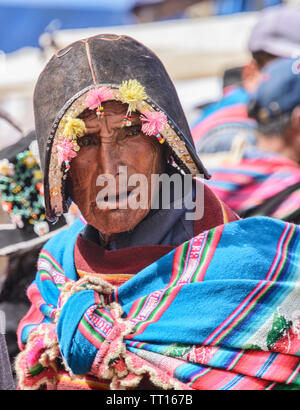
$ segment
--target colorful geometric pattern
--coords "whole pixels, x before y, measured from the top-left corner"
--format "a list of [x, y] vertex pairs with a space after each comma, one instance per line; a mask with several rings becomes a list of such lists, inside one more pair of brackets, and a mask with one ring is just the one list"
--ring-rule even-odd
[[[32, 308], [20, 324], [18, 335], [23, 351], [19, 360], [18, 372], [29, 376], [22, 380], [22, 388], [38, 388], [37, 374], [32, 378], [28, 369], [33, 352], [26, 346], [29, 325], [32, 338], [36, 329], [38, 341], [41, 322], [53, 327], [53, 309], [59, 310], [59, 319], [55, 318], [59, 348], [65, 364], [73, 373], [84, 375], [83, 385], [91, 381], [91, 388], [104, 388], [102, 381], [107, 378], [111, 388], [135, 388], [144, 374], [148, 374], [152, 383], [165, 389], [169, 388], [211, 390], [287, 390], [300, 389], [300, 228], [295, 225], [261, 217], [233, 222], [207, 231], [180, 246], [137, 274], [117, 289], [102, 287], [99, 293], [88, 277], [78, 280], [71, 252], [78, 232], [74, 226], [51, 241], [45, 247], [52, 260], [52, 272], [56, 273], [58, 268], [65, 272], [65, 285], [75, 290], [68, 298], [62, 297], [56, 283], [38, 272], [36, 281], [29, 290]], [[38, 368], [43, 382], [47, 370], [52, 363]], [[50, 317], [42, 308], [41, 299], [49, 306]], [[40, 293], [40, 298], [32, 298], [30, 289]], [[57, 370], [56, 385], [62, 379], [61, 372]]]
[[[227, 165], [223, 165], [218, 168], [211, 169], [212, 179], [206, 183], [221, 200], [225, 202], [231, 209], [239, 214], [248, 212], [262, 205], [267, 201], [283, 192], [289, 188], [300, 183], [300, 172], [298, 164], [280, 156], [271, 155], [267, 157], [258, 157], [244, 159], [237, 164]], [[277, 204], [270, 214], [266, 215], [274, 218], [295, 222], [291, 217], [299, 209], [300, 197], [300, 189], [295, 189], [294, 191], [286, 194], [284, 198]]]

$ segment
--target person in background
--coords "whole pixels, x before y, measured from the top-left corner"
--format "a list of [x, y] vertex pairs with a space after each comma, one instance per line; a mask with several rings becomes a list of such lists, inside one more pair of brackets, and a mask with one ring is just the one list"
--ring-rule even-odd
[[204, 162], [207, 161], [207, 154], [213, 154], [217, 152], [226, 152], [230, 150], [232, 146], [235, 135], [243, 135], [250, 144], [255, 144], [257, 124], [254, 119], [248, 118], [247, 106], [249, 99], [249, 94], [243, 86], [243, 67], [236, 67], [224, 70], [223, 81], [223, 96], [221, 100], [199, 107], [202, 111], [200, 116], [196, 121], [192, 129], [192, 133], [198, 152], [202, 157]]
[[300, 220], [300, 116], [300, 59], [278, 59], [266, 66], [262, 73], [261, 83], [248, 104], [249, 117], [254, 118], [258, 125], [258, 134], [256, 146], [249, 147], [244, 151], [242, 159], [236, 163], [224, 164], [211, 170], [213, 175], [212, 179], [208, 183], [215, 193], [242, 217], [247, 217], [257, 215], [263, 215], [299, 224]]
[[[278, 58], [293, 58], [300, 54], [300, 36], [298, 28], [300, 24], [300, 9], [282, 5], [269, 8], [261, 12], [258, 22], [253, 29], [249, 40], [248, 47], [252, 57], [251, 61], [244, 67], [226, 71], [224, 77], [223, 97], [216, 103], [211, 104], [206, 107], [192, 126], [192, 133], [198, 154], [212, 154], [231, 151], [235, 140], [243, 138], [247, 145], [255, 144], [256, 136], [256, 122], [248, 117], [247, 106], [251, 94], [258, 86], [263, 68], [272, 61]], [[209, 167], [211, 163], [202, 156], [204, 163]], [[231, 71], [236, 72], [233, 77]]]

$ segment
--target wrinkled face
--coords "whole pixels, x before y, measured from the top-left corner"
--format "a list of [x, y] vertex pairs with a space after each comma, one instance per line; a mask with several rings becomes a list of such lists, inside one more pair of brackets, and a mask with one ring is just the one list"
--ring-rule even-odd
[[[121, 232], [125, 232], [133, 228], [149, 213], [155, 188], [151, 186], [151, 174], [160, 174], [163, 170], [162, 147], [154, 137], [145, 136], [142, 131], [138, 113], [132, 113], [132, 126], [121, 128], [123, 118], [126, 114], [127, 106], [118, 102], [112, 101], [103, 104], [104, 110], [104, 116], [98, 119], [94, 111], [87, 111], [80, 117], [84, 120], [87, 130], [86, 135], [77, 140], [81, 147], [77, 155], [71, 162], [70, 176], [72, 183], [72, 198], [88, 223], [104, 234], [108, 235]], [[136, 185], [124, 185], [124, 181], [133, 181], [137, 180]], [[134, 203], [134, 209], [140, 202], [144, 204], [135, 210], [129, 205]], [[135, 179], [134, 174], [143, 175], [142, 179]], [[148, 198], [145, 205], [144, 198]]]

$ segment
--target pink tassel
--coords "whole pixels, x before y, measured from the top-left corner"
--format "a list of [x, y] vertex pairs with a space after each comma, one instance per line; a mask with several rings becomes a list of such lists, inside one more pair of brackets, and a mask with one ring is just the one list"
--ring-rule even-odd
[[142, 132], [147, 135], [150, 136], [154, 136], [161, 133], [166, 127], [167, 125], [167, 118], [165, 114], [160, 111], [156, 112], [146, 111], [144, 112], [143, 112], [140, 118], [142, 122]]
[[101, 106], [102, 103], [106, 101], [114, 99], [113, 91], [111, 90], [107, 87], [102, 87], [100, 88], [96, 88], [90, 91], [87, 95], [86, 102], [86, 106], [91, 110], [95, 109]]
[[73, 146], [73, 142], [69, 139], [64, 139], [61, 143], [56, 146], [57, 152], [58, 162], [60, 166], [64, 161], [69, 161], [77, 155], [75, 151], [74, 153]]

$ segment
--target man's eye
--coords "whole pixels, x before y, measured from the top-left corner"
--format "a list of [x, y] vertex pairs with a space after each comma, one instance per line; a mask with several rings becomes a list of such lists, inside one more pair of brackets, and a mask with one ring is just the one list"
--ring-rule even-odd
[[86, 135], [78, 139], [77, 142], [80, 147], [84, 147], [92, 145], [98, 145], [99, 141], [99, 139], [96, 135], [92, 135]]
[[141, 132], [141, 126], [139, 125], [135, 126], [129, 127], [124, 128], [125, 133], [126, 137], [130, 137], [139, 135]]

